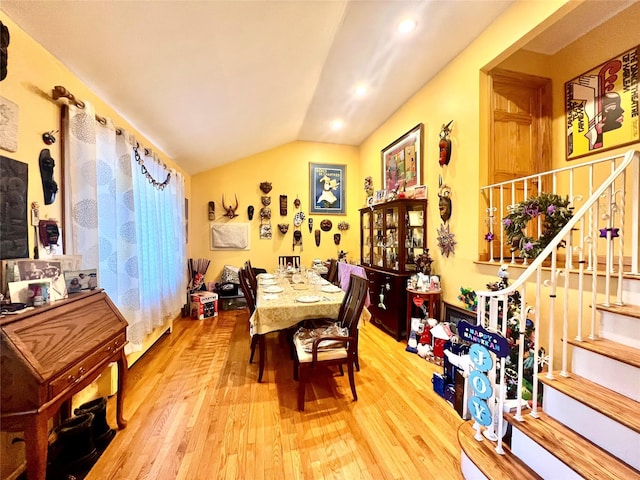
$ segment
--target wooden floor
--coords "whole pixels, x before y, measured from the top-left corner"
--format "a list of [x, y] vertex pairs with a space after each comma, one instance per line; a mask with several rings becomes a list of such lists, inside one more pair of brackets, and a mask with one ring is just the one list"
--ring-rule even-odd
[[[222, 312], [217, 318], [199, 321], [184, 319], [175, 322], [173, 333], [166, 335], [130, 369], [124, 414], [129, 421], [127, 428], [119, 432], [90, 473], [86, 480], [125, 479], [319, 479], [425, 479], [454, 480], [462, 478], [459, 468], [460, 448], [455, 434], [462, 421], [453, 409], [432, 390], [431, 375], [442, 368], [404, 351], [405, 344], [397, 342], [371, 324], [362, 326], [360, 340], [360, 372], [355, 372], [359, 401], [353, 402], [347, 377], [327, 370], [308, 386], [304, 413], [296, 409], [297, 384], [292, 377], [292, 365], [285, 339], [276, 333], [267, 336], [267, 359], [263, 383], [257, 383], [257, 363], [249, 364], [248, 314], [246, 310]], [[113, 397], [107, 406], [110, 424], [115, 426]]]

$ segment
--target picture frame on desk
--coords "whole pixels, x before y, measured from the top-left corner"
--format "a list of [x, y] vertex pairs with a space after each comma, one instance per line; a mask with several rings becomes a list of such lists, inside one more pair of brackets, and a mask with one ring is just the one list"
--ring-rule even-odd
[[444, 308], [443, 321], [452, 324], [456, 326], [460, 321], [464, 320], [471, 324], [476, 324], [477, 312], [467, 310], [461, 307], [457, 306], [444, 302]]

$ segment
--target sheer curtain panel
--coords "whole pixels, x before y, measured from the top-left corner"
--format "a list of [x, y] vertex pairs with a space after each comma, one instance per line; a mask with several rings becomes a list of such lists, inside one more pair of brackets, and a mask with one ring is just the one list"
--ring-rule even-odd
[[[82, 268], [98, 268], [99, 287], [104, 288], [128, 321], [128, 352], [140, 350], [145, 336], [162, 323], [165, 317], [177, 315], [183, 305], [186, 280], [184, 269], [186, 258], [184, 230], [184, 177], [172, 169], [169, 184], [162, 190], [156, 188], [143, 174], [134, 154], [134, 147], [144, 155], [144, 148], [135, 146], [135, 140], [123, 131], [117, 132], [110, 118], [98, 123], [92, 104], [85, 102], [85, 108], [69, 105], [65, 126], [65, 229], [67, 253], [81, 255], [83, 259]], [[146, 157], [143, 161], [148, 174], [162, 182], [169, 171], [152, 158]]]

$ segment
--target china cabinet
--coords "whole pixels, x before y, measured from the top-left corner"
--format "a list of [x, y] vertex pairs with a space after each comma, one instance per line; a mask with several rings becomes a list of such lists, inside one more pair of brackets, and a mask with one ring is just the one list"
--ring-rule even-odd
[[406, 338], [406, 293], [407, 279], [416, 272], [416, 259], [426, 250], [426, 214], [427, 200], [407, 199], [399, 199], [360, 209], [361, 235], [360, 264], [365, 268], [369, 282], [369, 290], [371, 302], [369, 309], [372, 315], [374, 324], [398, 340]]

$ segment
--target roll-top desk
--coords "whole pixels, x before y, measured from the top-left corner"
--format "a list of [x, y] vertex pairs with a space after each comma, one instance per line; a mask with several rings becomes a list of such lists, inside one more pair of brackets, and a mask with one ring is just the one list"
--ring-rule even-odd
[[70, 295], [67, 299], [17, 315], [8, 315], [0, 319], [1, 340], [0, 351], [0, 420], [1, 430], [24, 431], [26, 447], [27, 475], [29, 480], [44, 480], [46, 475], [48, 436], [48, 420], [60, 410], [63, 417], [70, 415], [71, 397], [93, 382], [110, 362], [118, 362], [118, 387], [116, 407], [117, 426], [123, 429], [126, 425], [123, 415], [123, 403], [127, 370], [125, 351], [127, 322], [103, 290]]

